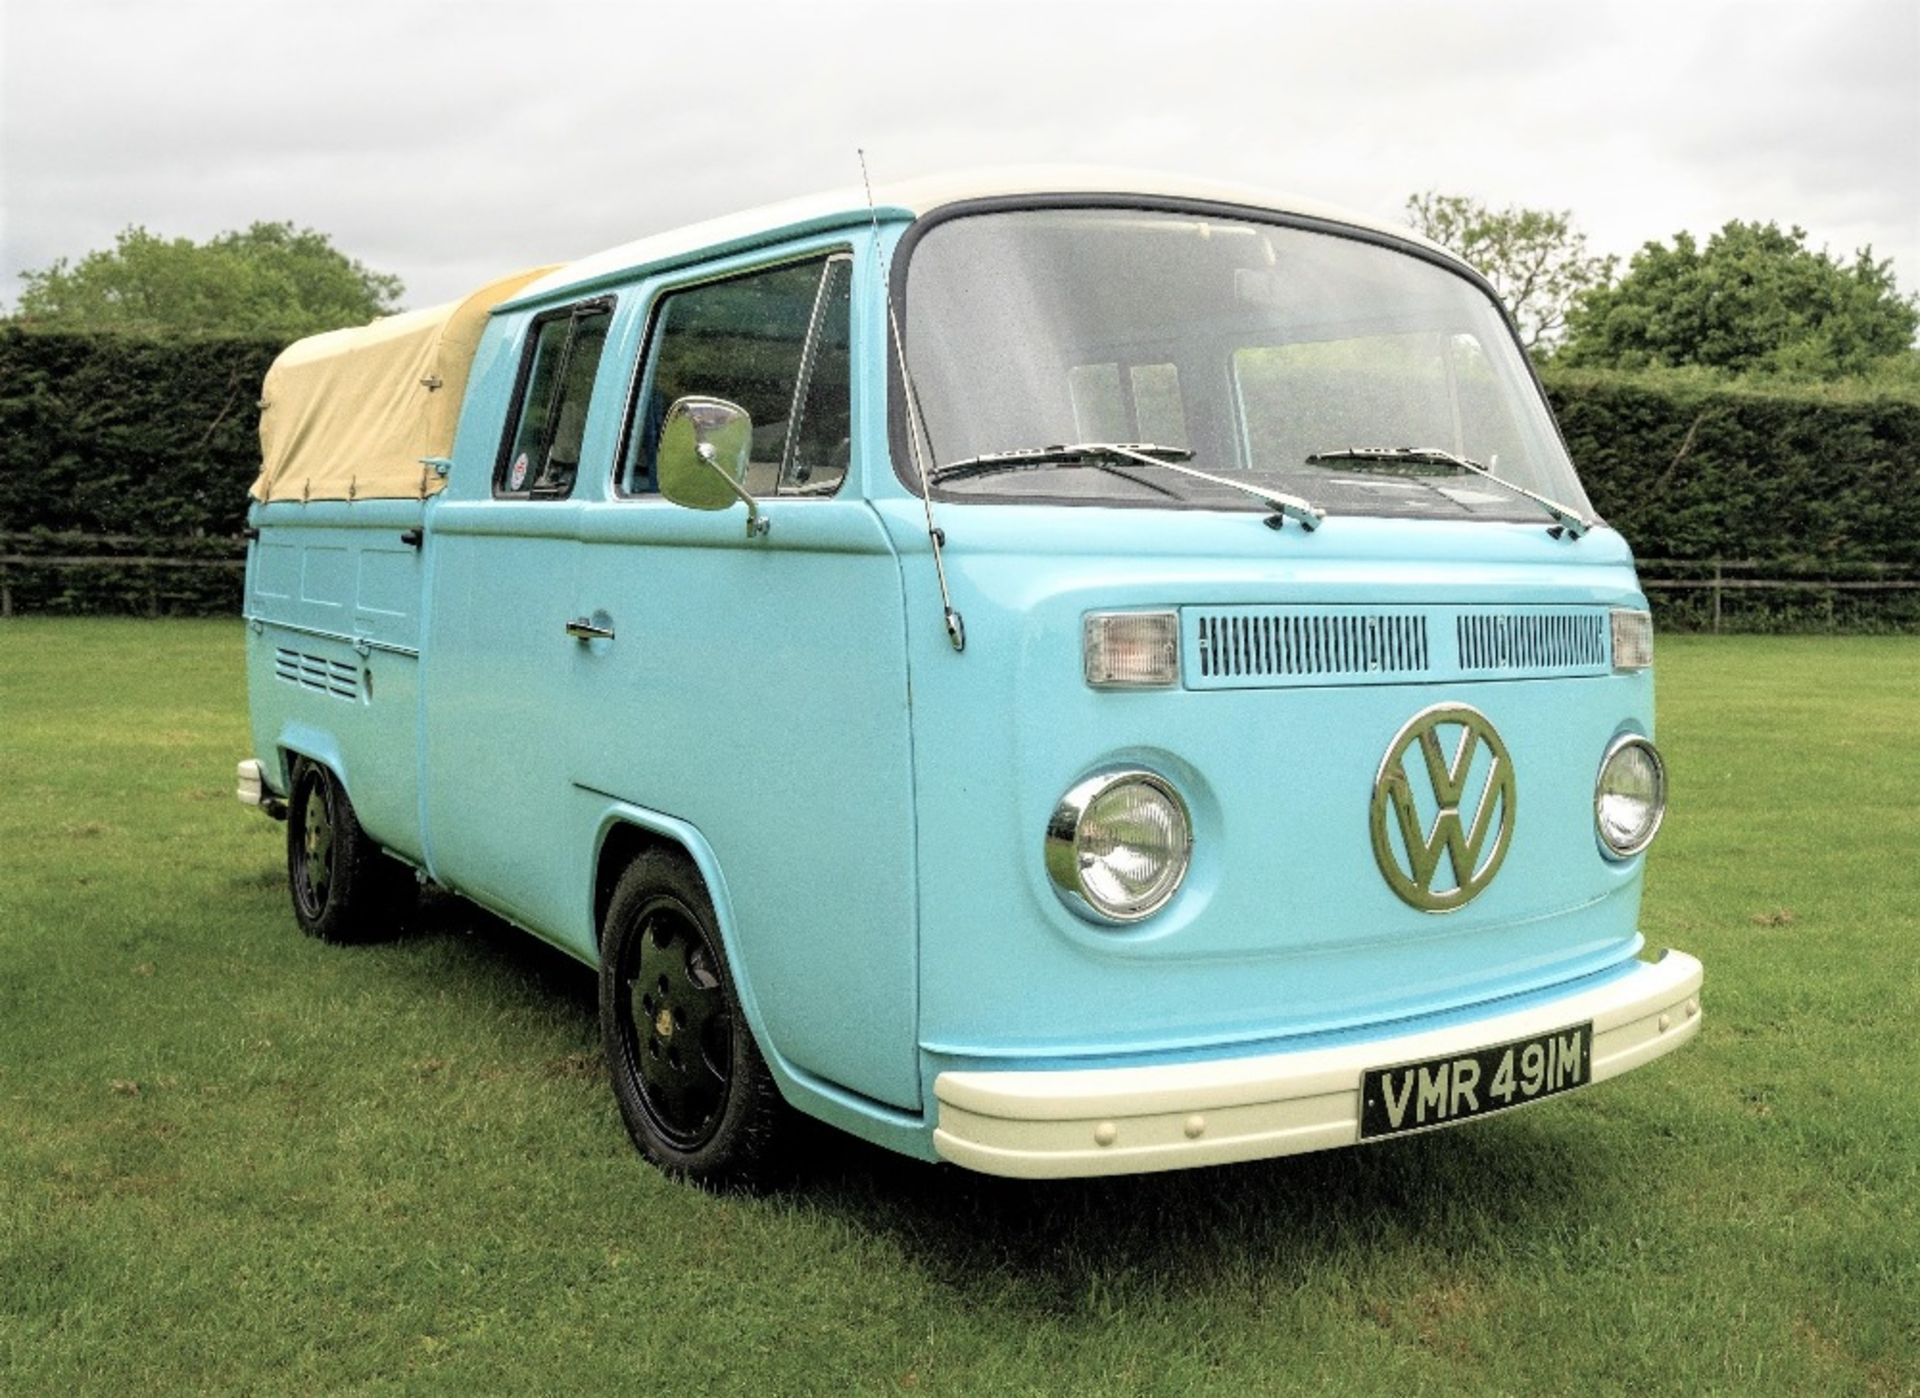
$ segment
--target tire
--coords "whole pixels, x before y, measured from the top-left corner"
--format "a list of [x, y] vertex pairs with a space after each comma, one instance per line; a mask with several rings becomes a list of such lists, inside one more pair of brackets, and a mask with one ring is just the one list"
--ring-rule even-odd
[[610, 901], [601, 941], [600, 996], [603, 1037], [613, 1093], [632, 1141], [646, 1158], [668, 1175], [707, 1185], [755, 1185], [769, 1182], [794, 1119], [755, 1044], [724, 955], [712, 906], [697, 871], [678, 853], [650, 849], [624, 871]]
[[397, 936], [417, 898], [417, 883], [410, 869], [385, 855], [360, 825], [346, 792], [330, 769], [305, 759], [294, 760], [286, 825], [288, 882], [295, 917], [304, 933], [329, 943], [354, 945]]

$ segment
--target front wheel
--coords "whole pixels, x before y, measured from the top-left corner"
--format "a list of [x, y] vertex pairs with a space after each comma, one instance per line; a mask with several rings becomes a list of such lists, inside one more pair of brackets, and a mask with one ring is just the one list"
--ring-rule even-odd
[[294, 760], [287, 823], [287, 861], [290, 892], [296, 919], [304, 933], [332, 943], [360, 943], [396, 935], [417, 897], [417, 883], [410, 870], [383, 853], [362, 828], [346, 792], [330, 769], [305, 759]]
[[623, 874], [611, 899], [602, 938], [600, 980], [602, 1028], [613, 1091], [631, 1138], [647, 1159], [669, 1174], [703, 1183], [743, 1183], [763, 1180], [776, 1157], [777, 1143], [790, 1126], [790, 1114], [752, 1037], [721, 947], [715, 916], [698, 873], [683, 859], [663, 850], [644, 852]]

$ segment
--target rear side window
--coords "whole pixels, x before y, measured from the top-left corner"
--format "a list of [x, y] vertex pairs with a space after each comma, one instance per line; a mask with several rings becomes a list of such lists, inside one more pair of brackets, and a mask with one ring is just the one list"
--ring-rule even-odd
[[661, 426], [673, 401], [698, 394], [728, 400], [747, 410], [754, 427], [746, 487], [754, 496], [833, 494], [845, 477], [850, 454], [850, 257], [840, 254], [674, 291], [663, 297], [656, 312], [646, 369], [638, 389], [620, 483], [622, 494], [643, 494], [657, 490], [656, 462]]
[[555, 500], [570, 495], [578, 475], [584, 433], [595, 378], [611, 321], [612, 301], [598, 300], [539, 318], [533, 325], [521, 371], [510, 427], [497, 465], [494, 486], [496, 496]]

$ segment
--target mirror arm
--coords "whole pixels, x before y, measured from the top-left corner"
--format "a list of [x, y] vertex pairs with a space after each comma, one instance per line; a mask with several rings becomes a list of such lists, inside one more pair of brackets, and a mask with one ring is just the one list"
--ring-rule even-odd
[[747, 507], [746, 535], [749, 539], [766, 536], [770, 530], [770, 521], [760, 514], [756, 499], [717, 462], [715, 450], [710, 442], [700, 442], [696, 448], [696, 456], [720, 477]]

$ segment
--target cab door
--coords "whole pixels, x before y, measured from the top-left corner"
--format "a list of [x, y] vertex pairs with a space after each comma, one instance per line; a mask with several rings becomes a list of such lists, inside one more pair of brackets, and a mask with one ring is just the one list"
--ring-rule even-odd
[[599, 298], [537, 314], [526, 329], [502, 434], [481, 449], [496, 454], [487, 484], [457, 485], [433, 503], [429, 541], [431, 599], [423, 714], [425, 821], [435, 877], [548, 938], [591, 951], [577, 942], [577, 891], [584, 858], [568, 833], [568, 738], [575, 722], [567, 668], [584, 486], [607, 478], [620, 388], [599, 383], [613, 302]]
[[[657, 284], [612, 499], [585, 507], [574, 610], [611, 634], [577, 644], [571, 776], [579, 787], [672, 816], [697, 828], [714, 851], [735, 921], [727, 954], [757, 1007], [765, 1046], [802, 1071], [891, 1105], [918, 1106], [915, 885], [903, 606], [899, 569], [883, 528], [857, 492], [862, 421], [881, 406], [864, 400], [851, 369], [856, 332], [856, 263], [842, 245], [732, 261]], [[769, 529], [749, 537], [743, 506], [707, 514], [668, 503], [655, 490], [659, 427], [674, 400], [699, 393], [741, 405], [753, 420], [749, 485]]]

